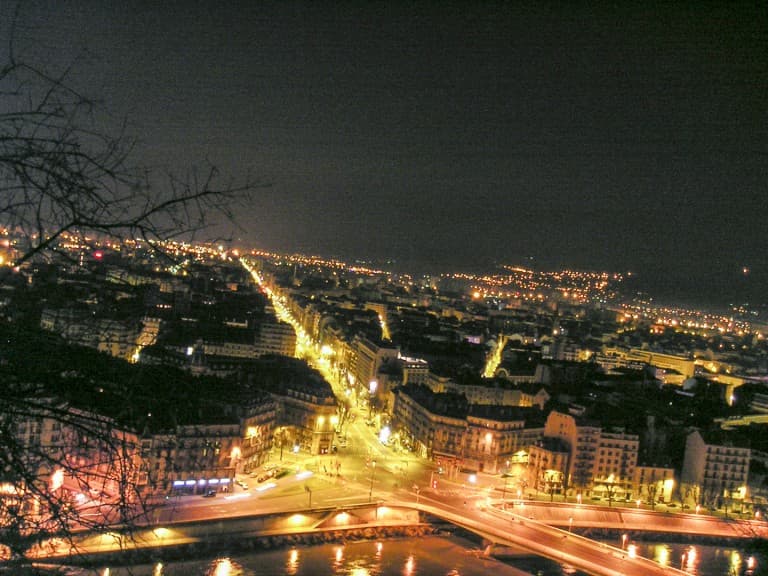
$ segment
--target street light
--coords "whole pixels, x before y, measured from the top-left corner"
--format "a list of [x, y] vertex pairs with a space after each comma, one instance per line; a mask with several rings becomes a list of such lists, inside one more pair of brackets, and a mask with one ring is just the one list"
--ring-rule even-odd
[[374, 459], [371, 463], [372, 468], [370, 480], [369, 497], [369, 504], [372, 500], [372, 494], [374, 478], [376, 466], [376, 462]]

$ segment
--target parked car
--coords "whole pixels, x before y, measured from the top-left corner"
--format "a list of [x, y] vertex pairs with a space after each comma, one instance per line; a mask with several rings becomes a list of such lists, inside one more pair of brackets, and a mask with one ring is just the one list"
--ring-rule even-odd
[[262, 474], [257, 477], [257, 481], [261, 483], [275, 476], [277, 471], [277, 468], [272, 468], [268, 470], [265, 470]]
[[202, 496], [206, 498], [215, 497], [216, 495], [216, 490], [209, 490]]

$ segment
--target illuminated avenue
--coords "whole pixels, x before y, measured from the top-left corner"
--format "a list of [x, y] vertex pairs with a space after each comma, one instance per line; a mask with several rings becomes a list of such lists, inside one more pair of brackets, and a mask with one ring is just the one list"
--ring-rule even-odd
[[[637, 573], [655, 573], [632, 556], [631, 540], [644, 528], [661, 532], [719, 534], [726, 538], [764, 538], [764, 449], [748, 431], [765, 425], [763, 383], [768, 352], [760, 319], [638, 306], [620, 299], [621, 274], [566, 272], [539, 274], [511, 266], [497, 276], [446, 275], [436, 278], [418, 278], [332, 260], [176, 244], [178, 263], [164, 265], [137, 246], [107, 246], [58, 271], [60, 285], [78, 275], [78, 291], [87, 268], [92, 288], [72, 295], [88, 309], [95, 293], [119, 279], [123, 302], [136, 300], [139, 323], [110, 316], [100, 300], [98, 337], [88, 338], [86, 320], [65, 303], [49, 302], [40, 312], [40, 327], [135, 364], [172, 363], [193, 376], [250, 375], [231, 384], [233, 394], [217, 403], [237, 402], [232, 418], [205, 421], [214, 398], [193, 419], [169, 428], [160, 409], [122, 432], [136, 449], [129, 457], [143, 498], [165, 504], [152, 513], [151, 522], [164, 523], [223, 516], [389, 502], [431, 507], [493, 530], [495, 539], [516, 538], [545, 545], [542, 554], [567, 559], [589, 573], [610, 575], [615, 559], [574, 533], [596, 525], [627, 534], [616, 550], [626, 564], [638, 563]], [[95, 470], [77, 479], [54, 471], [41, 481], [74, 495], [81, 510], [108, 505], [117, 494], [116, 479]], [[639, 523], [612, 517], [615, 508], [646, 514]], [[38, 286], [37, 270], [17, 270]], [[156, 287], [137, 295], [130, 287]], [[682, 432], [683, 443], [670, 441]]]

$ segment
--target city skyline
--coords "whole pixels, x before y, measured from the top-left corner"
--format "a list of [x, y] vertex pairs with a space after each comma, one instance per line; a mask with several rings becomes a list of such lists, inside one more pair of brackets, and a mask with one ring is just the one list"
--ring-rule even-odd
[[[369, 510], [365, 530], [381, 521], [390, 522], [393, 499], [418, 509], [420, 500], [461, 518], [482, 519], [491, 508], [517, 515], [536, 506], [536, 527], [523, 537], [504, 518], [492, 520], [502, 537], [515, 536], [544, 556], [562, 554], [565, 531], [588, 529], [616, 506], [623, 550], [633, 550], [629, 534], [647, 529], [712, 535], [715, 525], [730, 536], [734, 519], [751, 529], [738, 535], [754, 538], [765, 510], [765, 408], [766, 349], [764, 330], [728, 317], [655, 313], [641, 308], [611, 309], [600, 304], [619, 277], [567, 270], [547, 275], [509, 268], [524, 294], [508, 293], [498, 277], [459, 274], [439, 279], [445, 290], [435, 290], [409, 277], [317, 258], [231, 251], [212, 244], [171, 244], [163, 249], [185, 257], [162, 262], [147, 243], [108, 244], [100, 250], [74, 242], [60, 245], [60, 265], [19, 267], [5, 282], [4, 363], [10, 403], [28, 407], [8, 416], [12, 427], [11, 480], [4, 483], [5, 524], [47, 538], [49, 515], [19, 514], [19, 485], [32, 488], [23, 505], [38, 511], [36, 493], [67, 502], [67, 516], [52, 518], [68, 527], [84, 522], [96, 532], [113, 531], [113, 518], [127, 516], [134, 526], [171, 536], [180, 523], [205, 526], [211, 515], [225, 524], [231, 515], [285, 513], [292, 534], [305, 525], [334, 531], [359, 525], [361, 510]], [[583, 567], [614, 563], [600, 544], [584, 540], [572, 560]], [[36, 554], [23, 538], [6, 543], [21, 561]], [[670, 556], [663, 556], [646, 563], [637, 571], [667, 570]], [[326, 526], [311, 518], [331, 504], [336, 517]], [[73, 556], [51, 539], [45, 554]], [[158, 539], [135, 538], [140, 547], [156, 548]], [[87, 533], [78, 553], [89, 554], [92, 535]], [[344, 486], [344, 510], [338, 510], [339, 487]], [[628, 522], [628, 514], [639, 514], [638, 524]], [[583, 504], [596, 516], [585, 519]]]
[[207, 159], [235, 178], [249, 171], [262, 183], [250, 208], [239, 215], [243, 229], [222, 225], [216, 232], [259, 248], [365, 259], [395, 259], [412, 268], [432, 270], [501, 264], [634, 272], [643, 288], [661, 297], [724, 305], [732, 301], [760, 304], [768, 268], [762, 242], [767, 145], [768, 75], [765, 7], [711, 5], [707, 7], [615, 4], [611, 7], [409, 5], [389, 3], [373, 7], [304, 3], [184, 8], [146, 5], [54, 6], [33, 2], [19, 6], [14, 45], [16, 55], [47, 64], [54, 75], [71, 65], [70, 79], [87, 95], [101, 101], [116, 123], [126, 118], [141, 161], [178, 172]]

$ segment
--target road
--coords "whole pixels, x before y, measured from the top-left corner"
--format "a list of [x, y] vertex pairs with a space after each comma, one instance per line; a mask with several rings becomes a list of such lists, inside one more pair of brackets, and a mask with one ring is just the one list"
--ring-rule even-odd
[[[577, 536], [570, 530], [588, 527], [603, 527], [621, 530], [655, 529], [661, 531], [743, 537], [765, 533], [765, 523], [722, 523], [710, 517], [691, 515], [663, 515], [655, 512], [581, 505], [517, 501], [511, 511], [497, 498], [506, 487], [499, 478], [480, 475], [477, 481], [464, 474], [450, 479], [438, 475], [435, 465], [381, 443], [375, 429], [365, 423], [367, 414], [354, 407], [343, 431], [348, 441], [336, 454], [317, 456], [283, 454], [283, 461], [273, 457], [273, 462], [292, 471], [288, 476], [261, 484], [250, 478], [243, 478], [251, 485], [248, 490], [236, 488], [234, 493], [210, 498], [187, 496], [170, 501], [154, 514], [153, 522], [162, 523], [329, 507], [384, 501], [416, 506], [440, 515], [500, 542], [509, 542], [558, 561], [571, 564], [591, 574], [610, 576], [621, 574], [681, 574], [676, 570], [634, 556], [626, 541], [616, 548]], [[293, 325], [296, 331], [300, 354], [328, 380], [337, 396], [345, 395], [344, 387], [319, 350], [289, 313], [280, 296], [267, 290], [279, 317]], [[553, 526], [568, 526], [568, 532]], [[263, 283], [256, 274], [252, 273], [256, 282]], [[431, 485], [437, 478], [437, 489]]]
[[[237, 478], [248, 483], [248, 490], [235, 485], [232, 493], [218, 493], [215, 497], [183, 496], [170, 498], [150, 513], [147, 523], [159, 527], [172, 523], [324, 508], [342, 508], [356, 504], [377, 503], [410, 506], [441, 517], [485, 536], [489, 540], [519, 547], [599, 576], [683, 574], [679, 571], [633, 555], [629, 537], [614, 547], [578, 536], [570, 531], [588, 527], [601, 527], [630, 532], [645, 529], [678, 533], [717, 535], [728, 537], [768, 537], [766, 522], [722, 522], [711, 517], [687, 514], [669, 514], [618, 507], [608, 508], [588, 505], [499, 499], [500, 495], [512, 496], [503, 479], [489, 476], [459, 474], [451, 479], [440, 475], [435, 465], [381, 442], [376, 429], [366, 424], [366, 411], [354, 407], [343, 432], [349, 441], [334, 454], [318, 456], [274, 451], [271, 462], [286, 471], [286, 475], [260, 483], [247, 475]], [[342, 384], [299, 328], [303, 354], [327, 379], [337, 395], [345, 394]], [[296, 325], [277, 296], [270, 294], [281, 317]]]

